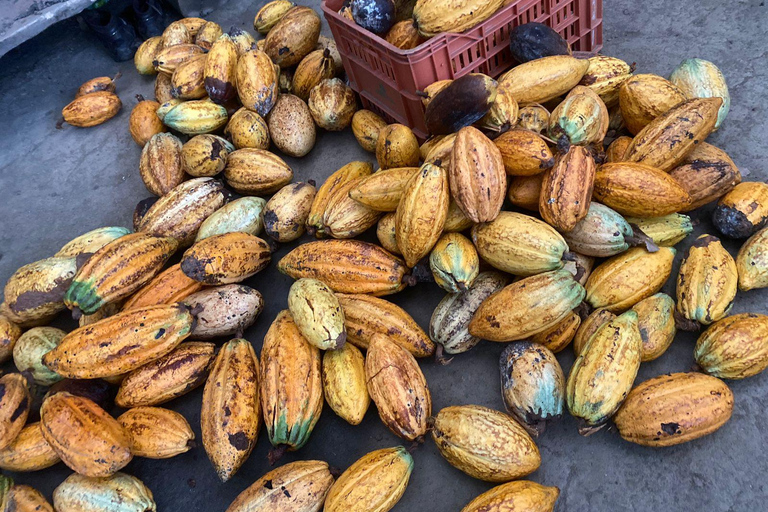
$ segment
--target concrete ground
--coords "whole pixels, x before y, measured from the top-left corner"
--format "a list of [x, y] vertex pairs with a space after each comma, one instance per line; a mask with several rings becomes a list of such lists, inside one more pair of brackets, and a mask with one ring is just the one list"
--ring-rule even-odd
[[[88, 230], [105, 225], [131, 226], [131, 215], [136, 202], [148, 195], [137, 172], [140, 149], [130, 138], [126, 124], [137, 93], [152, 96], [152, 79], [135, 74], [131, 63], [114, 64], [91, 35], [81, 32], [73, 19], [58, 24], [0, 59], [0, 139], [5, 147], [0, 156], [0, 283], [21, 265], [54, 254], [66, 241]], [[695, 510], [713, 512], [764, 510], [768, 488], [762, 476], [768, 473], [768, 457], [764, 448], [768, 402], [768, 374], [741, 381], [730, 382], [736, 396], [734, 416], [718, 433], [685, 445], [664, 449], [648, 449], [624, 442], [615, 431], [604, 431], [585, 439], [579, 436], [570, 416], [550, 428], [538, 442], [542, 456], [542, 467], [529, 478], [561, 489], [558, 511], [613, 511]], [[700, 57], [716, 62], [728, 79], [733, 105], [724, 126], [709, 139], [731, 155], [748, 181], [768, 179], [764, 153], [768, 125], [765, 29], [768, 11], [762, 0], [720, 1], [606, 0], [604, 53], [637, 63], [637, 71], [668, 75], [683, 58]], [[169, 461], [135, 459], [125, 470], [141, 478], [154, 492], [160, 511], [223, 511], [236, 495], [269, 469], [266, 456], [270, 444], [263, 433], [254, 452], [239, 473], [228, 484], [218, 482], [201, 446]], [[504, 345], [485, 342], [444, 368], [424, 360], [422, 366], [432, 391], [435, 412], [448, 405], [471, 403], [502, 409], [497, 362]], [[443, 461], [431, 440], [414, 451], [415, 469], [408, 489], [395, 511], [456, 511], [492, 485], [470, 478]], [[288, 454], [283, 461], [318, 458], [343, 469], [368, 451], [401, 443], [381, 423], [372, 407], [362, 425], [350, 427], [326, 408], [309, 442], [300, 452]], [[124, 73], [117, 86], [125, 107], [116, 118], [94, 129], [54, 128], [62, 107], [70, 101], [79, 85], [90, 77], [115, 74], [119, 69]], [[352, 159], [372, 160], [348, 132], [320, 134], [315, 149], [303, 160], [287, 159], [300, 180], [323, 178]], [[279, 310], [284, 309], [290, 280], [276, 272], [274, 265], [247, 282], [265, 295], [266, 309], [246, 336], [259, 350], [264, 333]], [[663, 373], [691, 369], [694, 335], [681, 333], [664, 357], [641, 366], [638, 382]], [[436, 286], [423, 284], [392, 297], [426, 328], [432, 310], [443, 295]], [[216, 22], [248, 28], [262, 2], [232, 2], [209, 15]], [[36, 486], [48, 496], [71, 471], [62, 464], [38, 474], [13, 474], [16, 481]], [[186, 416], [199, 437], [200, 389], [169, 405]], [[768, 312], [766, 291], [738, 294], [734, 312]], [[708, 208], [702, 210], [696, 233], [713, 232]], [[569, 348], [558, 356], [566, 372], [574, 359]], [[679, 246], [678, 262], [689, 241]], [[729, 242], [728, 248], [735, 256], [738, 246]], [[674, 293], [672, 278], [664, 290]], [[300, 2], [319, 8], [319, 2]], [[291, 248], [284, 246], [275, 259]]]

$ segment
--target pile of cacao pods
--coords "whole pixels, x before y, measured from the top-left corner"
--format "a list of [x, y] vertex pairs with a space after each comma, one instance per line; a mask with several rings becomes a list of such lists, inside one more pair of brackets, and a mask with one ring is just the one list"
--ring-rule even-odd
[[[249, 457], [264, 424], [275, 463], [286, 450], [300, 450], [309, 438], [324, 405], [353, 426], [359, 424], [373, 402], [383, 423], [404, 442], [421, 442], [429, 434], [447, 462], [474, 478], [501, 484], [473, 500], [462, 511], [553, 511], [560, 490], [522, 479], [542, 464], [535, 438], [567, 410], [579, 421], [581, 434], [591, 435], [612, 421], [626, 441], [656, 447], [678, 444], [712, 433], [731, 418], [734, 395], [723, 380], [751, 377], [768, 367], [768, 315], [728, 315], [738, 289], [768, 288], [768, 184], [744, 181], [728, 154], [704, 141], [725, 120], [730, 100], [724, 78], [711, 62], [687, 59], [669, 77], [634, 73], [633, 66], [613, 57], [574, 58], [558, 35], [521, 25], [512, 43], [519, 64], [497, 80], [477, 74], [434, 84], [424, 92], [425, 115], [434, 136], [421, 145], [407, 126], [387, 123], [371, 111], [350, 112], [346, 121], [363, 149], [375, 153], [380, 170], [365, 162], [347, 162], [321, 184], [293, 181], [293, 170], [268, 147], [299, 155], [307, 146], [273, 128], [273, 117], [284, 98], [301, 105], [308, 90], [313, 131], [312, 96], [329, 83], [306, 84], [301, 65], [332, 68], [332, 42], [285, 41], [316, 22], [308, 9], [277, 0], [261, 9], [253, 26], [267, 35], [262, 52], [247, 31], [225, 33], [203, 19], [182, 19], [136, 53], [139, 72], [158, 72], [155, 102], [141, 101], [131, 117], [131, 134], [143, 149], [138, 168], [152, 197], [137, 204], [133, 228], [103, 227], [76, 237], [50, 257], [21, 267], [6, 282], [0, 307], [0, 363], [12, 359], [18, 371], [0, 377], [0, 469], [38, 472], [61, 461], [75, 472], [53, 492], [56, 511], [156, 511], [152, 492], [137, 478], [120, 472], [134, 457], [169, 458], [192, 449], [194, 434], [184, 416], [160, 406], [202, 385], [201, 443], [221, 481], [229, 480]], [[297, 461], [268, 472], [239, 495], [227, 511], [390, 511], [405, 492], [414, 463], [409, 451], [400, 446], [369, 452], [336, 478], [325, 461]], [[482, 341], [509, 342], [500, 359], [502, 393], [508, 414], [472, 404], [446, 407], [433, 416], [431, 394], [417, 359], [466, 353]], [[294, 280], [285, 309], [271, 322], [259, 356], [242, 334], [262, 312], [265, 296], [241, 282], [269, 266], [274, 244], [296, 241], [306, 233], [319, 239], [296, 246], [276, 266]], [[685, 256], [677, 278], [677, 299], [659, 292], [671, 274], [676, 245], [694, 229], [686, 212], [718, 200], [712, 222], [725, 237], [747, 239], [735, 260], [710, 233], [699, 237]], [[704, 329], [694, 351], [701, 372], [671, 373], [635, 384], [639, 365], [664, 355], [679, 329]], [[446, 291], [425, 332], [405, 310], [382, 297], [431, 280]], [[54, 510], [39, 492], [0, 476], [0, 510]], [[196, 59], [206, 61], [194, 74], [204, 77], [192, 90], [177, 72]], [[281, 91], [278, 65], [298, 63], [291, 86], [296, 96]], [[80, 327], [69, 333], [47, 325], [65, 310], [78, 319]], [[554, 355], [571, 344], [578, 357], [566, 377]], [[209, 113], [238, 98], [244, 106], [214, 122]], [[34, 391], [44, 393], [39, 421], [30, 422]], [[374, 227], [380, 245], [354, 239]], [[120, 416], [111, 416], [110, 389], [115, 387]], [[301, 126], [293, 110], [282, 126]], [[184, 143], [166, 129], [194, 136]], [[266, 89], [249, 87], [269, 75]]]

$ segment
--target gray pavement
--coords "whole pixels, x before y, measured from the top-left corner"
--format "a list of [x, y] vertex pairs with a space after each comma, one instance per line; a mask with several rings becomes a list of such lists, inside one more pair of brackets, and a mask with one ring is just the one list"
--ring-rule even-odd
[[[0, 282], [4, 282], [18, 266], [53, 254], [72, 237], [105, 224], [130, 226], [134, 204], [148, 195], [138, 175], [139, 149], [131, 139], [126, 126], [136, 93], [152, 96], [152, 79], [135, 74], [131, 63], [114, 64], [90, 34], [81, 32], [73, 19], [57, 24], [0, 59], [0, 141]], [[585, 439], [579, 436], [570, 417], [551, 427], [539, 441], [543, 465], [530, 479], [561, 488], [558, 511], [741, 511], [766, 509], [768, 460], [764, 446], [768, 405], [768, 374], [730, 383], [736, 396], [733, 419], [714, 435], [682, 446], [653, 450], [626, 443], [613, 431], [604, 431]], [[727, 78], [732, 96], [732, 109], [722, 128], [709, 139], [731, 155], [747, 180], [768, 179], [765, 158], [768, 64], [765, 36], [768, 9], [761, 0], [721, 1], [605, 0], [604, 53], [637, 63], [637, 71], [668, 75], [683, 58], [702, 57], [718, 64]], [[224, 511], [234, 497], [269, 469], [266, 456], [270, 444], [263, 432], [255, 450], [240, 472], [226, 485], [218, 481], [201, 446], [171, 460], [158, 461], [136, 458], [125, 470], [141, 478], [154, 492], [160, 511]], [[434, 411], [452, 404], [479, 404], [503, 410], [496, 362], [504, 345], [484, 342], [446, 367], [421, 361], [433, 395]], [[411, 482], [396, 511], [429, 512], [456, 511], [492, 485], [469, 478], [443, 460], [430, 440], [414, 451], [415, 467]], [[299, 452], [288, 454], [283, 461], [317, 458], [343, 469], [368, 451], [400, 443], [381, 423], [372, 407], [361, 426], [350, 427], [326, 407], [309, 443]], [[80, 83], [95, 76], [112, 75], [119, 70], [124, 73], [117, 86], [125, 107], [116, 118], [94, 129], [54, 128], [62, 107], [70, 101]], [[319, 183], [332, 171], [354, 159], [374, 160], [360, 149], [349, 131], [319, 134], [316, 147], [304, 160], [286, 159], [295, 171], [297, 180], [316, 179]], [[259, 351], [266, 330], [278, 311], [285, 308], [290, 279], [278, 273], [273, 265], [246, 283], [265, 294], [266, 309], [246, 336]], [[691, 369], [694, 335], [680, 334], [664, 357], [641, 366], [638, 382], [665, 372]], [[443, 295], [437, 286], [423, 284], [392, 297], [426, 328], [432, 311]], [[263, 2], [230, 2], [208, 16], [226, 28], [233, 25], [251, 29], [252, 18]], [[33, 485], [50, 497], [53, 490], [70, 472], [63, 464], [37, 474], [13, 474], [16, 481]], [[200, 389], [169, 404], [184, 414], [199, 436]], [[738, 294], [734, 312], [768, 312], [765, 290]], [[709, 207], [702, 210], [696, 234], [712, 231]], [[570, 348], [558, 356], [566, 372], [574, 360]], [[275, 254], [275, 261], [292, 247], [288, 245]], [[674, 294], [672, 279], [664, 290]], [[738, 245], [726, 244], [734, 256]], [[678, 262], [687, 244], [679, 245]], [[317, 8], [320, 2], [299, 1]], [[59, 324], [72, 327], [72, 323], [60, 319]]]

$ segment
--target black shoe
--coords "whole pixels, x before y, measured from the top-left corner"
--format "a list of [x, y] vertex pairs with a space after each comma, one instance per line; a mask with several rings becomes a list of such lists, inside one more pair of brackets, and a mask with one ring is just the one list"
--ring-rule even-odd
[[124, 19], [114, 15], [107, 11], [98, 9], [100, 10], [89, 10], [83, 11], [82, 16], [86, 24], [96, 35], [115, 61], [125, 61], [133, 58], [135, 52], [141, 42], [139, 39], [133, 26]]
[[133, 0], [132, 4], [134, 13], [136, 18], [136, 24], [140, 36], [144, 40], [154, 36], [160, 36], [166, 27], [175, 17], [159, 0]]

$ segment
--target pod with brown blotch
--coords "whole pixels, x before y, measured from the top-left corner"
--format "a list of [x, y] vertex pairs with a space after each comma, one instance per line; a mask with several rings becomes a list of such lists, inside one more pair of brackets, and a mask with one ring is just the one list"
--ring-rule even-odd
[[589, 68], [589, 60], [575, 58], [569, 55], [554, 55], [527, 62], [514, 67], [499, 78], [499, 85], [506, 88], [519, 103], [542, 103], [563, 95], [577, 85]]
[[744, 379], [758, 374], [768, 367], [768, 343], [766, 343], [766, 333], [768, 333], [768, 316], [754, 313], [746, 313], [730, 316], [716, 322], [710, 327], [698, 338], [694, 351], [694, 358], [701, 369], [707, 374], [724, 379]]
[[362, 178], [358, 178], [339, 185], [335, 190], [331, 191], [322, 218], [322, 229], [318, 232], [331, 237], [341, 239], [352, 238], [364, 232], [374, 225], [380, 216], [380, 212], [365, 205], [353, 199], [350, 194], [356, 185], [360, 182]]
[[656, 245], [661, 246], [674, 246], [687, 237], [693, 230], [693, 224], [691, 218], [686, 215], [678, 213], [674, 213], [665, 216], [645, 218], [627, 217], [626, 221], [635, 226], [644, 234], [651, 238]]
[[122, 103], [118, 96], [113, 92], [102, 90], [78, 97], [62, 109], [63, 121], [73, 126], [84, 128], [98, 125], [103, 123], [115, 116], [121, 109]]
[[196, 316], [197, 321], [192, 331], [191, 337], [204, 340], [228, 336], [243, 332], [253, 324], [263, 309], [264, 303], [262, 295], [257, 290], [241, 284], [230, 284], [201, 290], [186, 297], [183, 302], [194, 310], [200, 311]]
[[77, 267], [76, 257], [54, 257], [45, 259], [22, 266], [14, 272], [5, 284], [3, 296], [5, 301], [0, 306], [0, 312], [9, 320], [21, 327], [25, 327], [46, 324], [57, 314], [65, 309], [64, 296], [76, 273]]
[[632, 141], [632, 137], [626, 136], [620, 136], [613, 140], [606, 149], [605, 154], [605, 163], [614, 163], [623, 161], [627, 149]]
[[718, 112], [715, 129], [719, 128], [730, 110], [731, 98], [725, 78], [719, 68], [713, 63], [702, 58], [684, 59], [670, 75], [670, 81], [682, 90], [688, 98], [701, 98], [720, 97], [723, 102]]
[[526, 342], [514, 342], [503, 351], [500, 357], [501, 391], [507, 411], [534, 437], [541, 435], [549, 423], [560, 419], [565, 409], [565, 378], [562, 370], [552, 351], [536, 343]]
[[[692, 202], [691, 196], [673, 177], [660, 169], [636, 162], [616, 162], [601, 165], [595, 175], [593, 193], [596, 200], [624, 215], [638, 217], [656, 217], [687, 210]], [[653, 197], [654, 201], [647, 201], [648, 197]]]
[[448, 205], [450, 200], [449, 181], [446, 171], [441, 167], [432, 164], [426, 163], [409, 179], [397, 209], [395, 219], [397, 244], [403, 256], [408, 267], [414, 267], [424, 256], [428, 255], [440, 236], [447, 215]]
[[633, 311], [628, 311], [603, 325], [590, 337], [571, 368], [566, 385], [566, 399], [569, 411], [579, 421], [579, 434], [588, 436], [603, 428], [611, 417], [619, 408], [632, 387], [641, 363], [642, 341], [638, 327], [637, 314]]
[[160, 102], [149, 100], [145, 100], [142, 95], [137, 95], [138, 102], [134, 107], [131, 112], [129, 120], [129, 130], [134, 141], [142, 148], [155, 134], [168, 131], [157, 115], [157, 110], [160, 106]]
[[227, 33], [230, 37], [235, 45], [237, 51], [238, 57], [242, 56], [245, 52], [252, 50], [254, 46], [257, 42], [253, 35], [247, 31], [233, 26]]
[[181, 154], [181, 161], [182, 169], [188, 174], [195, 177], [212, 177], [217, 175], [223, 171], [227, 163], [229, 154], [235, 150], [235, 146], [225, 139], [216, 135], [208, 134], [201, 134], [193, 137], [188, 141], [182, 145]]
[[303, 100], [291, 94], [281, 94], [278, 98], [272, 111], [267, 119], [271, 137], [273, 143], [279, 150], [287, 155], [295, 157], [303, 157], [311, 151], [316, 141], [316, 125], [308, 106]]
[[269, 237], [278, 242], [288, 242], [293, 241], [303, 235], [307, 218], [316, 193], [314, 182], [300, 182], [288, 184], [272, 196], [265, 206], [263, 215], [265, 232]]
[[44, 401], [40, 410], [42, 435], [65, 464], [81, 475], [93, 477], [109, 477], [129, 463], [133, 456], [130, 446], [130, 440], [119, 422], [91, 400], [65, 392], [60, 392], [47, 397]]
[[437, 0], [420, 0], [413, 8], [413, 19], [419, 31], [423, 36], [428, 38], [444, 32], [455, 33], [461, 33], [476, 26], [494, 15], [503, 5], [503, 0], [492, 0], [488, 1], [476, 0], [464, 0], [447, 5]]
[[722, 98], [699, 98], [688, 100], [666, 112], [649, 123], [637, 134], [628, 148], [624, 158], [629, 162], [636, 162], [655, 167], [663, 171], [668, 172], [681, 163], [688, 154], [714, 130], [719, 108], [722, 104]]
[[13, 349], [13, 357], [14, 363], [19, 372], [25, 372], [33, 379], [36, 384], [43, 386], [49, 386], [62, 379], [60, 375], [48, 369], [42, 362], [42, 356], [57, 346], [67, 333], [59, 328], [47, 327], [35, 327], [23, 333], [18, 339]]
[[611, 107], [617, 104], [619, 100], [620, 89], [625, 82], [632, 78], [634, 67], [620, 59], [603, 55], [597, 55], [589, 59], [589, 66], [579, 84], [589, 88], [601, 98], [607, 107]]
[[[745, 242], [740, 249], [736, 258], [736, 264], [738, 273], [739, 289], [742, 291], [768, 287], [768, 228], [764, 228], [756, 233]], [[0, 324], [2, 324], [2, 318], [0, 315]], [[2, 341], [0, 338], [0, 345]]]
[[289, 0], [273, 0], [265, 4], [257, 13], [254, 19], [254, 29], [258, 32], [266, 35], [273, 26], [291, 9], [296, 5]]
[[609, 126], [609, 116], [607, 107], [601, 98], [590, 89], [584, 86], [576, 85], [565, 98], [552, 112], [549, 120], [548, 135], [562, 145], [573, 144], [583, 145], [596, 144], [602, 144]]
[[19, 373], [8, 373], [0, 378], [0, 450], [8, 448], [16, 439], [21, 432], [26, 422], [31, 407], [32, 397], [29, 390], [29, 383], [26, 377]]
[[169, 305], [181, 301], [188, 296], [202, 289], [202, 284], [187, 277], [181, 270], [180, 265], [176, 264], [170, 267], [158, 275], [129, 298], [122, 306], [122, 310], [126, 311], [130, 309], [159, 305]]
[[4, 496], [0, 499], [0, 503], [4, 505], [4, 510], [18, 512], [54, 512], [53, 508], [44, 496], [37, 490], [32, 487], [26, 485], [14, 484], [7, 491], [7, 493], [0, 491]]
[[259, 235], [263, 227], [263, 217], [266, 201], [259, 197], [243, 197], [228, 203], [209, 216], [201, 225], [196, 236], [196, 241], [218, 235], [234, 232], [242, 232], [254, 235]]
[[311, 344], [321, 350], [333, 350], [341, 348], [346, 342], [346, 335], [344, 319], [344, 313], [338, 299], [331, 289], [321, 281], [309, 278], [302, 278], [294, 282], [289, 291], [288, 300], [288, 306], [292, 317], [300, 333]]
[[134, 65], [139, 74], [144, 75], [153, 75], [157, 74], [153, 64], [154, 60], [156, 60], [156, 56], [163, 47], [164, 44], [162, 36], [154, 36], [145, 40], [136, 51], [134, 55]]
[[362, 148], [369, 152], [375, 153], [380, 131], [387, 126], [387, 122], [375, 113], [369, 110], [361, 109], [353, 115], [351, 123], [352, 131], [356, 139]]
[[541, 461], [539, 451], [534, 441], [522, 426], [506, 414], [485, 407], [474, 405], [447, 407], [441, 410], [433, 420], [431, 434], [442, 456], [452, 465], [470, 476], [481, 480], [493, 482], [505, 482], [525, 476], [539, 468]]
[[458, 293], [467, 289], [471, 286], [479, 271], [479, 257], [475, 248], [471, 241], [459, 233], [445, 233], [436, 243], [430, 254], [429, 262], [431, 271], [436, 283], [448, 293]]
[[630, 308], [641, 300], [658, 292], [667, 280], [670, 275], [676, 250], [669, 247], [662, 247], [657, 251], [652, 253], [641, 247], [635, 247], [609, 259], [598, 266], [591, 274], [585, 286], [586, 292], [586, 301], [594, 308], [605, 308], [614, 313], [618, 313]]
[[475, 125], [481, 128], [496, 133], [503, 133], [507, 131], [517, 124], [519, 107], [517, 101], [505, 87], [497, 88], [497, 93], [492, 105], [488, 111]]
[[168, 133], [159, 133], [152, 136], [142, 149], [139, 166], [140, 175], [148, 191], [158, 196], [162, 196], [184, 181], [184, 172], [181, 159], [182, 143], [175, 135]]
[[452, 355], [466, 352], [478, 344], [481, 339], [472, 335], [468, 332], [468, 326], [474, 313], [482, 302], [492, 294], [502, 289], [509, 281], [507, 276], [499, 272], [487, 271], [479, 274], [468, 289], [460, 293], [446, 295], [436, 307], [431, 317], [429, 330], [431, 339], [441, 346], [440, 350]]
[[768, 220], [768, 184], [762, 182], [750, 181], [740, 183], [732, 190], [720, 198], [712, 215], [713, 224], [721, 233], [730, 238], [739, 239], [748, 238], [764, 226]]
[[50, 369], [66, 378], [89, 379], [121, 375], [133, 370], [170, 352], [189, 335], [194, 326], [195, 320], [188, 307], [180, 304], [173, 304], [137, 308], [121, 312], [92, 324], [81, 327], [67, 334], [56, 347], [43, 356], [43, 363]]
[[395, 506], [406, 490], [414, 464], [413, 458], [403, 446], [381, 449], [368, 453], [350, 466], [331, 487], [326, 498], [324, 512], [344, 512], [352, 510], [366, 510], [387, 512]]
[[573, 349], [575, 356], [579, 355], [588, 341], [601, 326], [615, 319], [617, 315], [608, 310], [603, 308], [599, 308], [594, 310], [587, 318], [582, 321], [573, 339]]
[[360, 179], [348, 192], [348, 196], [358, 202], [374, 210], [386, 212], [395, 212], [408, 182], [408, 180], [420, 169], [417, 167], [405, 167], [401, 168], [393, 168], [380, 171]]
[[205, 50], [197, 45], [190, 43], [185, 43], [168, 46], [163, 45], [162, 49], [158, 51], [153, 62], [153, 66], [158, 73], [172, 74], [179, 65], [197, 55], [205, 54]]
[[207, 55], [204, 71], [204, 85], [206, 93], [213, 102], [221, 104], [233, 99], [237, 94], [238, 90], [236, 86], [237, 80], [237, 74], [238, 54], [236, 45], [228, 34], [224, 34], [214, 41]]
[[718, 378], [695, 372], [666, 374], [646, 380], [633, 388], [626, 400], [614, 417], [614, 421], [622, 438], [636, 444], [653, 447], [671, 446], [691, 441], [710, 434], [722, 427], [730, 418], [733, 410], [734, 396], [728, 386]]
[[431, 395], [425, 378], [415, 358], [410, 352], [382, 334], [374, 334], [368, 346], [365, 361], [365, 370], [367, 386], [370, 397], [376, 405], [380, 417], [385, 426], [394, 434], [408, 441], [420, 440], [428, 431], [428, 419], [431, 414]]
[[560, 492], [557, 487], [547, 487], [531, 481], [519, 480], [500, 485], [478, 496], [462, 509], [461, 512], [552, 512], [554, 508]]
[[650, 251], [658, 250], [651, 240], [641, 230], [636, 231], [628, 221], [618, 213], [605, 205], [592, 201], [585, 217], [575, 225], [573, 229], [563, 234], [569, 248], [581, 254], [594, 257], [609, 257], [625, 251], [631, 246], [644, 245]]
[[[497, 82], [487, 75], [480, 73], [470, 73], [448, 83], [437, 91], [426, 106], [424, 115], [427, 131], [433, 135], [442, 135], [454, 133], [479, 121], [489, 112], [494, 104], [497, 94]], [[510, 96], [514, 98], [510, 91]]]
[[498, 269], [515, 275], [528, 276], [562, 268], [564, 256], [568, 251], [568, 246], [562, 236], [553, 228], [544, 222], [530, 216], [514, 212], [501, 212], [493, 222], [475, 225], [472, 229], [472, 239], [481, 258], [488, 263]]
[[9, 319], [6, 315], [0, 314], [0, 364], [1, 364], [10, 359], [15, 345], [22, 333], [21, 327]]
[[320, 16], [311, 8], [303, 6], [296, 6], [286, 12], [267, 34], [264, 50], [274, 63], [283, 68], [289, 67], [299, 63], [302, 59], [314, 49], [318, 41], [321, 28]]
[[79, 268], [64, 296], [64, 302], [70, 309], [77, 308], [84, 314], [93, 314], [105, 304], [118, 301], [130, 295], [152, 279], [177, 249], [179, 243], [175, 238], [154, 236], [146, 233], [134, 233], [119, 238], [107, 244], [91, 256], [84, 265]]
[[269, 245], [259, 237], [241, 232], [232, 232], [224, 234], [212, 236], [199, 241], [185, 252], [180, 263], [182, 271], [190, 278], [207, 285], [217, 285], [237, 283], [263, 270], [269, 263], [271, 259], [271, 251]]
[[63, 246], [53, 257], [75, 257], [84, 254], [94, 253], [110, 242], [125, 235], [130, 234], [130, 230], [123, 227], [102, 227], [87, 232], [73, 239]]
[[548, 329], [533, 335], [529, 338], [529, 341], [543, 346], [555, 353], [562, 351], [568, 346], [574, 337], [581, 323], [581, 317], [573, 311], [559, 322]]
[[315, 50], [305, 56], [296, 68], [292, 80], [291, 92], [306, 102], [310, 96], [310, 91], [324, 80], [333, 78], [335, 71], [334, 63], [329, 50]]
[[308, 102], [309, 110], [315, 122], [319, 127], [329, 131], [341, 131], [351, 124], [352, 117], [357, 109], [357, 101], [355, 92], [339, 78], [331, 78], [323, 80], [310, 91]]
[[278, 510], [284, 512], [319, 512], [322, 507], [326, 496], [334, 480], [327, 463], [320, 461], [296, 461], [268, 472], [240, 494], [229, 506], [226, 512], [265, 512]]
[[219, 478], [224, 482], [228, 481], [240, 468], [247, 459], [256, 443], [261, 423], [260, 379], [259, 360], [250, 342], [244, 339], [233, 339], [222, 346], [213, 364], [204, 389], [201, 413], [202, 444]]
[[549, 122], [550, 112], [544, 106], [534, 102], [532, 103], [528, 102], [519, 104], [518, 121], [518, 128], [520, 128], [532, 131], [536, 133], [541, 133], [548, 126]]
[[307, 243], [298, 246], [281, 259], [278, 263], [278, 270], [293, 278], [311, 277], [322, 281], [335, 292], [372, 294], [377, 296], [395, 293], [405, 288], [413, 280], [406, 276], [408, 268], [402, 260], [374, 244], [356, 240], [327, 240]]
[[663, 355], [673, 341], [677, 330], [674, 317], [675, 303], [671, 297], [663, 293], [658, 293], [635, 304], [631, 309], [637, 313], [638, 319], [638, 327], [640, 332], [642, 343], [641, 362], [651, 361]]
[[237, 149], [247, 148], [268, 149], [270, 144], [270, 139], [268, 127], [266, 121], [257, 113], [244, 107], [240, 107], [230, 118], [224, 130], [224, 134], [229, 138]]
[[395, 255], [401, 256], [399, 248], [397, 245], [396, 236], [395, 213], [391, 212], [384, 215], [378, 220], [376, 232], [379, 243], [384, 249]]
[[343, 345], [340, 349], [326, 351], [323, 356], [322, 365], [322, 377], [325, 400], [334, 412], [343, 419], [352, 425], [357, 425], [361, 423], [370, 405], [370, 398], [366, 384], [364, 356], [356, 346], [350, 343]]
[[274, 448], [269, 457], [273, 465], [286, 450], [294, 451], [300, 449], [308, 440], [322, 412], [323, 400], [323, 389], [321, 371], [321, 357], [319, 349], [309, 343], [301, 334], [289, 311], [285, 309], [279, 313], [266, 334], [263, 342], [261, 372], [262, 380], [260, 394], [265, 426], [271, 443]]
[[530, 176], [542, 173], [553, 166], [555, 162], [553, 154], [546, 142], [539, 134], [531, 130], [518, 128], [507, 131], [493, 140], [494, 144], [499, 148], [506, 173], [512, 176]]
[[366, 351], [374, 336], [378, 334], [386, 335], [389, 340], [404, 348], [416, 357], [426, 357], [435, 353], [435, 345], [412, 317], [404, 310], [398, 306], [386, 300], [368, 295], [337, 293], [338, 300], [343, 308], [347, 333], [347, 341]]
[[586, 216], [590, 206], [596, 170], [596, 164], [588, 149], [582, 146], [571, 146], [566, 152], [558, 155], [555, 165], [544, 173], [539, 200], [539, 213], [546, 222], [560, 231], [567, 232], [571, 230]]
[[473, 127], [464, 127], [458, 132], [453, 145], [450, 168], [448, 174], [451, 196], [468, 218], [477, 223], [493, 221], [499, 214], [504, 201], [507, 183], [506, 174], [501, 152], [497, 146], [481, 132]]
[[236, 81], [237, 91], [241, 102], [245, 107], [254, 111], [265, 118], [275, 104], [278, 97], [278, 72], [267, 54], [257, 49], [252, 49], [242, 54], [238, 60], [236, 70]]
[[117, 503], [120, 508], [114, 508], [115, 512], [156, 512], [157, 508], [151, 491], [136, 477], [119, 472], [107, 478], [91, 478], [77, 474], [72, 474], [55, 489], [53, 495], [53, 503], [57, 512], [104, 512], [104, 503]]
[[167, 459], [186, 452], [194, 445], [194, 433], [185, 418], [177, 412], [157, 407], [138, 407], [128, 410], [116, 419], [123, 427], [130, 440], [132, 453], [137, 456], [153, 459]]
[[543, 173], [530, 176], [512, 176], [509, 180], [509, 187], [507, 196], [509, 200], [513, 205], [530, 211], [537, 212], [543, 179]]
[[214, 343], [194, 342], [186, 342], [179, 345], [172, 351], [166, 355], [154, 360], [127, 374], [121, 382], [115, 398], [115, 404], [123, 408], [160, 405], [180, 396], [203, 384], [207, 376], [209, 367], [215, 356], [215, 347]]
[[573, 274], [575, 279], [582, 285], [585, 285], [588, 278], [590, 276], [595, 264], [595, 258], [578, 253], [572, 252], [571, 254], [572, 258], [565, 262], [564, 268]]
[[306, 223], [309, 234], [317, 236], [319, 238], [324, 235], [324, 227], [323, 220], [326, 210], [331, 199], [340, 188], [351, 181], [372, 175], [373, 170], [371, 164], [367, 162], [353, 161], [343, 166], [328, 177], [321, 187], [318, 190], [312, 203]]
[[411, 130], [406, 126], [399, 124], [391, 124], [380, 129], [378, 134], [375, 151], [377, 160], [381, 169], [397, 168], [402, 167], [413, 167], [418, 165], [420, 156], [418, 140]]
[[[557, 324], [584, 300], [585, 290], [568, 270], [556, 270], [524, 278], [509, 285], [486, 299], [476, 311], [469, 325], [469, 333], [486, 340], [499, 342], [520, 340], [543, 331]], [[515, 309], [508, 307], [511, 303], [516, 305]]]
[[266, 150], [251, 148], [244, 148], [229, 153], [224, 173], [225, 180], [236, 192], [246, 195], [261, 195], [272, 194], [291, 182], [293, 178], [293, 171], [280, 157]]
[[200, 225], [213, 213], [224, 205], [226, 200], [223, 182], [207, 177], [202, 177], [185, 181], [175, 187], [151, 206], [139, 223], [139, 231], [158, 237], [170, 237], [178, 241], [180, 246], [190, 246], [195, 239]]
[[677, 279], [677, 314], [681, 328], [698, 330], [698, 323], [708, 325], [725, 317], [731, 310], [738, 286], [738, 271], [734, 259], [717, 238], [704, 233], [694, 241], [681, 262]]
[[722, 150], [705, 142], [700, 142], [683, 160], [681, 164], [670, 171], [670, 175], [688, 192], [692, 199], [691, 204], [682, 211], [688, 212], [718, 199], [729, 192], [743, 180], [738, 168], [728, 155]]
[[385, 38], [387, 42], [400, 49], [406, 50], [415, 48], [425, 40], [420, 34], [416, 25], [413, 20], [405, 19], [394, 24], [390, 30], [386, 34]]
[[674, 84], [660, 76], [653, 74], [638, 74], [625, 81], [619, 90], [618, 96], [621, 113], [629, 132], [634, 135], [639, 132], [652, 121], [689, 98], [685, 93]]
[[208, 100], [189, 100], [181, 103], [173, 107], [163, 118], [163, 122], [170, 128], [186, 135], [192, 136], [200, 134], [211, 133], [226, 125], [228, 120], [228, 114], [227, 110], [224, 106], [216, 104]]
[[171, 93], [173, 97], [185, 100], [194, 100], [203, 98], [208, 96], [204, 84], [204, 72], [207, 60], [207, 55], [197, 55], [180, 64], [173, 72], [171, 78], [172, 89]]

